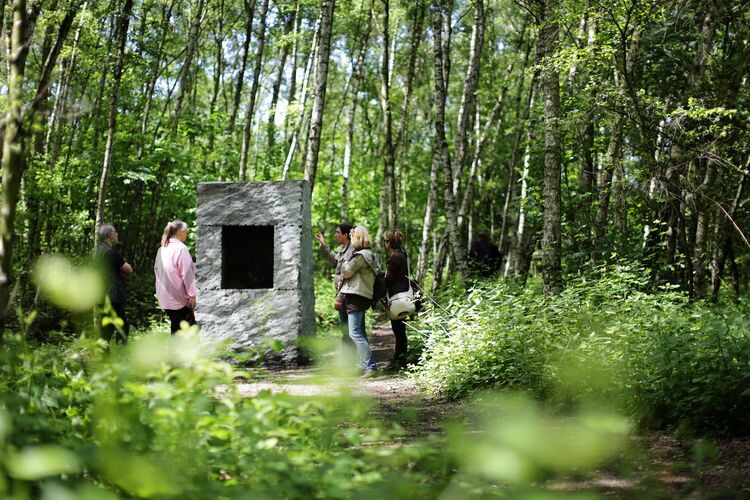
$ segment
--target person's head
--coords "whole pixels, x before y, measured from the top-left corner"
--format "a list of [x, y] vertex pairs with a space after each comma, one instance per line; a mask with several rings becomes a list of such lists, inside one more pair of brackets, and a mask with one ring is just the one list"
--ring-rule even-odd
[[341, 223], [336, 227], [335, 236], [338, 243], [342, 245], [346, 245], [350, 243], [350, 233], [353, 226], [349, 224], [345, 223]]
[[486, 232], [478, 232], [476, 236], [476, 241], [488, 241], [488, 236]]
[[162, 246], [168, 246], [170, 238], [175, 238], [182, 242], [186, 240], [188, 231], [188, 227], [186, 223], [180, 220], [175, 220], [168, 223], [164, 229], [161, 242]]
[[397, 229], [391, 229], [386, 231], [384, 235], [384, 241], [387, 249], [390, 251], [398, 250], [403, 248], [403, 244], [405, 239], [403, 234]]
[[360, 225], [352, 228], [350, 232], [351, 243], [356, 250], [367, 249], [371, 248], [372, 242], [370, 237], [365, 227]]
[[118, 236], [117, 232], [115, 228], [112, 224], [108, 223], [103, 223], [99, 228], [97, 234], [98, 240], [100, 243], [104, 243], [110, 246], [113, 246], [118, 243]]

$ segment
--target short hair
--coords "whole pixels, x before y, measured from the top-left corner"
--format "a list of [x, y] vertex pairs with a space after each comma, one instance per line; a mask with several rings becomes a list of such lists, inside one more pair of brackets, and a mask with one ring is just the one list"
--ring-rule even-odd
[[350, 238], [350, 234], [351, 230], [354, 226], [350, 224], [346, 223], [342, 223], [337, 226], [337, 227], [342, 235], [344, 235]]
[[391, 229], [386, 231], [384, 235], [384, 241], [391, 244], [389, 245], [394, 249], [402, 249], [405, 238], [403, 234], [397, 229]]
[[100, 225], [97, 232], [98, 241], [103, 242], [108, 239], [110, 235], [116, 231], [114, 226], [110, 223], [105, 223]]
[[356, 250], [368, 249], [372, 247], [372, 242], [370, 237], [365, 227], [360, 225], [359, 226], [355, 226], [351, 229], [350, 234], [351, 243]]

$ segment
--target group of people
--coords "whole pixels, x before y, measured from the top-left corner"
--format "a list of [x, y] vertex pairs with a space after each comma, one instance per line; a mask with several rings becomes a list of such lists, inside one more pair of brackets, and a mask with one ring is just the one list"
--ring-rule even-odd
[[[398, 229], [388, 230], [384, 236], [385, 247], [389, 253], [388, 263], [383, 273], [378, 259], [372, 248], [372, 240], [365, 227], [342, 223], [336, 227], [335, 238], [340, 247], [333, 251], [319, 232], [316, 236], [321, 250], [336, 266], [334, 281], [336, 292], [334, 306], [339, 314], [340, 323], [346, 327], [343, 342], [356, 348], [357, 363], [364, 376], [371, 376], [376, 370], [375, 359], [370, 348], [365, 327], [365, 313], [372, 305], [376, 277], [380, 276], [384, 279], [388, 295], [391, 296], [410, 289], [408, 256], [403, 248], [404, 236]], [[194, 264], [185, 242], [188, 236], [188, 225], [180, 220], [174, 220], [165, 227], [154, 264], [156, 298], [169, 319], [172, 333], [178, 332], [183, 321], [194, 326], [197, 293]], [[129, 335], [129, 325], [126, 313], [127, 291], [124, 280], [133, 273], [133, 268], [114, 247], [118, 242], [118, 235], [114, 225], [106, 223], [101, 225], [98, 231], [99, 244], [95, 254], [106, 272], [107, 298], [112, 311], [123, 322], [119, 326], [110, 320], [102, 329], [104, 338], [126, 341]], [[405, 366], [407, 358], [407, 340], [405, 320], [395, 319], [390, 322], [395, 338], [395, 352], [388, 368], [397, 369]]]
[[[197, 291], [195, 279], [195, 266], [185, 242], [188, 236], [188, 225], [179, 219], [168, 223], [163, 232], [160, 246], [157, 252], [154, 264], [155, 284], [155, 294], [160, 307], [164, 310], [170, 321], [171, 333], [176, 333], [184, 320], [190, 325], [196, 324], [194, 310], [196, 305]], [[133, 268], [114, 247], [118, 242], [118, 234], [113, 224], [105, 223], [98, 228], [98, 245], [96, 251], [96, 257], [103, 269], [107, 292], [106, 296], [112, 312], [123, 322], [120, 326], [109, 320], [102, 328], [102, 335], [107, 340], [127, 341], [129, 334], [129, 324], [126, 313], [127, 291], [124, 280], [133, 273]]]
[[[340, 324], [346, 327], [342, 340], [346, 344], [355, 344], [357, 355], [357, 365], [365, 378], [370, 376], [376, 371], [376, 363], [369, 344], [365, 329], [365, 311], [372, 306], [376, 277], [382, 272], [377, 256], [372, 250], [372, 241], [365, 227], [342, 223], [336, 227], [335, 238], [339, 246], [337, 250], [332, 250], [327, 244], [322, 234], [318, 233], [316, 237], [320, 245], [320, 250], [335, 264], [334, 285], [336, 292], [334, 307], [339, 313]], [[387, 266], [383, 276], [389, 296], [409, 289], [408, 264], [408, 257], [403, 248], [404, 236], [398, 229], [387, 230], [384, 236], [384, 243], [389, 255]], [[388, 368], [397, 369], [406, 365], [407, 347], [406, 325], [403, 320], [390, 320], [396, 342], [394, 355]]]

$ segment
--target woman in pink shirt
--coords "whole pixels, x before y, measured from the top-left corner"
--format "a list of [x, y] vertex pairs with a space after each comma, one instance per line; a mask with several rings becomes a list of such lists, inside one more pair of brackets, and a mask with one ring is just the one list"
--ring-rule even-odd
[[195, 281], [195, 267], [187, 247], [184, 243], [188, 234], [188, 225], [179, 219], [167, 224], [162, 237], [161, 246], [157, 253], [154, 266], [157, 299], [160, 306], [167, 314], [170, 320], [172, 335], [180, 329], [181, 322], [185, 321], [190, 325], [196, 324], [194, 313], [197, 291]]

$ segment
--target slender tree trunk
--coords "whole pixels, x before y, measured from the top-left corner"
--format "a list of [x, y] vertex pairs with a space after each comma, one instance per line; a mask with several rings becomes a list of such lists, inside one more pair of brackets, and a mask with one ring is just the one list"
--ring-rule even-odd
[[593, 252], [597, 255], [592, 255], [592, 260], [597, 263], [600, 252], [604, 251], [605, 238], [608, 220], [609, 207], [612, 189], [612, 182], [615, 171], [621, 161], [621, 154], [623, 138], [623, 122], [622, 115], [618, 114], [614, 116], [607, 152], [603, 164], [599, 186], [597, 211], [594, 225], [595, 243]]
[[313, 63], [315, 61], [318, 49], [317, 43], [320, 27], [319, 21], [315, 28], [311, 45], [310, 52], [305, 68], [301, 93], [301, 108], [298, 120], [291, 138], [282, 173], [282, 180], [287, 180], [289, 175], [291, 164], [295, 154], [299, 139], [307, 114], [307, 103], [308, 89]]
[[[512, 257], [510, 250], [510, 228], [515, 224], [511, 224], [510, 208], [516, 194], [518, 172], [522, 157], [522, 151], [521, 147], [524, 131], [529, 132], [531, 112], [536, 94], [538, 81], [538, 71], [533, 74], [525, 104], [523, 118], [515, 126], [513, 151], [509, 171], [509, 180], [503, 207], [501, 224], [499, 249], [506, 260], [505, 277], [509, 273]], [[523, 68], [516, 98], [516, 116], [520, 115], [521, 100], [523, 95], [526, 70], [529, 66], [529, 60], [531, 49], [530, 44], [526, 51]]]
[[352, 56], [352, 73], [351, 77], [352, 85], [352, 95], [351, 102], [347, 110], [346, 123], [347, 130], [344, 149], [342, 179], [341, 210], [340, 214], [342, 222], [348, 222], [350, 218], [349, 209], [349, 182], [351, 171], [351, 167], [352, 151], [354, 142], [355, 122], [355, 116], [358, 103], [358, 96], [362, 83], [364, 74], [363, 70], [369, 42], [371, 28], [372, 12], [370, 8], [370, 17], [363, 37], [359, 45], [359, 50], [356, 59]]
[[35, 95], [26, 113], [22, 109], [24, 75], [26, 62], [37, 18], [40, 12], [39, 4], [34, 4], [28, 11], [26, 0], [12, 0], [12, 24], [8, 57], [9, 73], [3, 136], [2, 157], [2, 191], [0, 195], [0, 341], [9, 307], [14, 279], [12, 271], [15, 236], [15, 218], [22, 178], [26, 165], [26, 150], [30, 139], [34, 132], [33, 128], [38, 112], [44, 107], [52, 80], [52, 73], [57, 63], [57, 59], [79, 8], [79, 4], [71, 4], [60, 24], [55, 42], [45, 55]]
[[435, 111], [434, 124], [436, 133], [433, 154], [437, 157], [437, 161], [443, 173], [445, 186], [444, 203], [446, 211], [446, 226], [452, 252], [454, 256], [458, 270], [463, 277], [468, 276], [468, 270], [465, 251], [460, 234], [457, 222], [457, 212], [456, 201], [453, 191], [452, 173], [449, 149], [445, 133], [445, 120], [446, 90], [444, 77], [444, 58], [448, 56], [443, 52], [443, 21], [445, 13], [445, 4], [436, 7], [433, 21], [434, 41], [433, 45], [435, 72], [435, 92], [434, 101]]
[[[67, 105], [70, 88], [70, 86], [76, 66], [81, 37], [81, 33], [84, 21], [79, 20], [70, 57], [66, 62], [64, 66], [65, 70], [58, 103], [54, 113], [54, 119], [51, 120], [51, 126], [52, 130], [51, 135], [52, 144], [50, 150], [50, 157], [47, 165], [54, 165], [57, 161], [61, 149], [64, 132], [60, 125], [67, 111]], [[88, 2], [84, 2], [81, 11], [84, 12], [88, 9]]]
[[287, 111], [284, 118], [284, 140], [286, 144], [287, 151], [291, 144], [291, 137], [289, 133], [289, 119], [292, 114], [288, 111], [296, 101], [296, 90], [297, 80], [296, 76], [299, 48], [299, 35], [301, 27], [300, 1], [296, 2], [294, 17], [295, 18], [294, 27], [294, 33], [291, 58], [292, 60], [292, 66], [288, 88], [289, 90], [287, 100], [288, 102]]
[[[717, 205], [716, 214], [716, 221], [714, 227], [714, 245], [712, 259], [711, 293], [713, 302], [717, 301], [721, 283], [721, 276], [723, 272], [728, 253], [731, 248], [731, 237], [732, 231], [726, 228], [730, 224], [736, 231], [737, 227], [734, 218], [743, 196], [748, 177], [746, 170], [739, 181], [735, 195], [730, 205], [725, 209], [721, 205]], [[744, 168], [750, 167], [750, 159]]]
[[312, 189], [314, 186], [317, 169], [324, 114], [328, 71], [335, 4], [335, 0], [323, 0], [321, 22], [320, 37], [313, 106], [305, 156], [305, 163], [304, 178], [309, 181]]
[[117, 50], [113, 74], [113, 83], [111, 91], [111, 99], [109, 109], [107, 135], [102, 169], [100, 177], [96, 211], [94, 238], [94, 246], [96, 246], [96, 235], [100, 226], [104, 222], [105, 203], [107, 191], [107, 183], [112, 163], [117, 122], [117, 109], [125, 56], [126, 44], [130, 20], [133, 8], [134, 0], [126, 0], [118, 19], [116, 32], [117, 44]]
[[497, 100], [485, 122], [481, 131], [478, 135], [469, 173], [458, 214], [458, 225], [460, 230], [463, 226], [464, 220], [469, 211], [469, 207], [472, 200], [474, 181], [481, 161], [481, 157], [487, 140], [494, 126], [500, 110], [504, 103], [508, 89], [507, 84], [500, 92]]
[[422, 38], [424, 16], [425, 14], [425, 6], [423, 2], [419, 0], [414, 7], [414, 16], [412, 21], [409, 47], [409, 53], [406, 77], [403, 105], [401, 112], [401, 118], [398, 132], [396, 135], [395, 149], [402, 157], [407, 148], [402, 148], [405, 138], [409, 116], [409, 110], [414, 86], [416, 62], [419, 48]]
[[[519, 211], [515, 251], [512, 255], [512, 261], [510, 258], [506, 265], [506, 276], [512, 264], [515, 271], [515, 276], [522, 284], [526, 282], [530, 266], [533, 249], [535, 245], [534, 236], [535, 230], [527, 220], [529, 215], [527, 206], [529, 198], [528, 189], [528, 183], [530, 171], [531, 153], [531, 145], [533, 138], [533, 127], [529, 125], [526, 129], [526, 143], [523, 158], [523, 169], [521, 175], [521, 189], [519, 197]], [[529, 106], [532, 107], [535, 97], [535, 88], [532, 83], [532, 88]]]
[[198, 41], [204, 6], [204, 0], [197, 0], [197, 4], [191, 24], [185, 57], [185, 61], [181, 70], [181, 75], [174, 114], [172, 129], [172, 136], [176, 134], [182, 111], [184, 101], [186, 96], [192, 92], [194, 83], [193, 80], [192, 66]]
[[559, 75], [552, 60], [544, 60], [554, 55], [558, 41], [559, 25], [556, 17], [557, 0], [548, 0], [545, 5], [544, 19], [546, 23], [540, 28], [539, 39], [539, 59], [544, 65], [541, 75], [542, 79], [541, 84], [544, 102], [545, 143], [543, 197], [544, 207], [544, 231], [542, 244], [543, 280], [543, 290], [546, 296], [560, 294], [562, 287], [561, 248], [562, 237], [561, 228], [561, 153], [559, 123], [560, 113], [559, 90]]
[[259, 14], [260, 20], [260, 25], [258, 35], [258, 44], [256, 52], [255, 64], [249, 102], [246, 113], [243, 131], [243, 138], [240, 161], [239, 172], [239, 178], [240, 182], [244, 182], [247, 177], [247, 165], [249, 153], [252, 127], [255, 107], [262, 67], [263, 54], [265, 45], [266, 19], [268, 10], [269, 0], [263, 0]]
[[[265, 165], [269, 165], [275, 157], [274, 151], [276, 142], [276, 126], [275, 121], [276, 119], [277, 105], [287, 59], [290, 47], [288, 43], [284, 43], [280, 49], [279, 61], [274, 81], [266, 131], [268, 148], [268, 160]], [[289, 36], [294, 28], [295, 20], [295, 12], [292, 12], [287, 20], [284, 35]], [[267, 166], [264, 170], [264, 180], [269, 179], [270, 175]], [[295, 66], [292, 71], [297, 71]]]
[[476, 95], [479, 79], [484, 33], [484, 7], [483, 0], [474, 0], [474, 20], [471, 37], [469, 60], [464, 81], [464, 86], [458, 113], [455, 146], [455, 159], [453, 171], [453, 190], [454, 196], [458, 197], [460, 184], [465, 166], [467, 154], [470, 119], [473, 115], [476, 102]]
[[[665, 183], [668, 198], [662, 211], [664, 217], [660, 219], [669, 221], [666, 261], [671, 264], [676, 260], [676, 253], [680, 235], [680, 220], [682, 216], [682, 208], [679, 201], [682, 197], [681, 195], [680, 180], [685, 176], [687, 162], [684, 157], [684, 148], [681, 142], [683, 135], [686, 131], [682, 130], [685, 120], [678, 118], [671, 123], [673, 145], [671, 147]], [[708, 0], [700, 35], [693, 58], [691, 70], [688, 76], [688, 92], [693, 95], [698, 89], [698, 84], [702, 79], [705, 71], [707, 58], [712, 49], [716, 23], [716, 16], [719, 5], [719, 0]]]
[[393, 228], [397, 226], [397, 196], [395, 178], [395, 148], [393, 138], [390, 86], [391, 41], [390, 32], [390, 0], [381, 0], [383, 11], [382, 45], [383, 49], [380, 70], [380, 96], [383, 125], [383, 179], [381, 187], [380, 199], [379, 222], [375, 242], [379, 249], [386, 226]]
[[235, 85], [235, 88], [227, 131], [230, 138], [234, 136], [235, 125], [241, 101], [245, 75], [250, 45], [252, 37], [254, 14], [256, 4], [256, 0], [244, 0], [245, 18], [245, 35], [242, 52], [240, 67]]
[[[217, 24], [215, 38], [216, 59], [211, 98], [209, 106], [209, 112], [211, 117], [216, 109], [216, 105], [222, 84], [222, 77], [224, 69], [224, 54], [223, 45], [225, 38], [224, 30], [225, 14], [225, 4], [224, 0], [218, 0]], [[211, 142], [213, 142], [213, 132], [211, 132]]]
[[698, 209], [693, 255], [694, 259], [693, 267], [694, 271], [694, 285], [696, 298], [701, 299], [706, 298], [707, 288], [707, 274], [706, 270], [707, 264], [706, 246], [708, 231], [708, 225], [709, 215], [706, 192], [713, 184], [716, 171], [715, 161], [709, 160], [706, 169], [705, 175], [702, 183], [699, 189], [696, 201], [696, 205]]
[[23, 121], [22, 106], [25, 65], [29, 47], [25, 42], [28, 20], [25, 0], [12, 0], [12, 22], [9, 60], [10, 70], [8, 80], [8, 91], [3, 142], [2, 171], [2, 189], [0, 196], [0, 341], [2, 339], [14, 278], [12, 271], [12, 263], [15, 235], [14, 227], [19, 190], [24, 169], [25, 149], [26, 145], [22, 129]]
[[141, 159], [144, 153], [145, 141], [148, 129], [148, 122], [150, 115], [153, 98], [157, 82], [159, 78], [161, 65], [164, 53], [164, 49], [168, 36], [171, 15], [174, 4], [174, 0], [170, 0], [162, 6], [162, 16], [159, 29], [160, 35], [156, 53], [152, 63], [149, 78], [144, 95], [144, 106], [140, 126], [140, 134], [138, 138], [138, 147], [137, 158]]
[[422, 227], [422, 231], [416, 280], [421, 287], [424, 283], [426, 275], [430, 237], [430, 233], [432, 228], [433, 218], [438, 195], [438, 174], [440, 167], [437, 156], [433, 150], [429, 181], [428, 195]]

